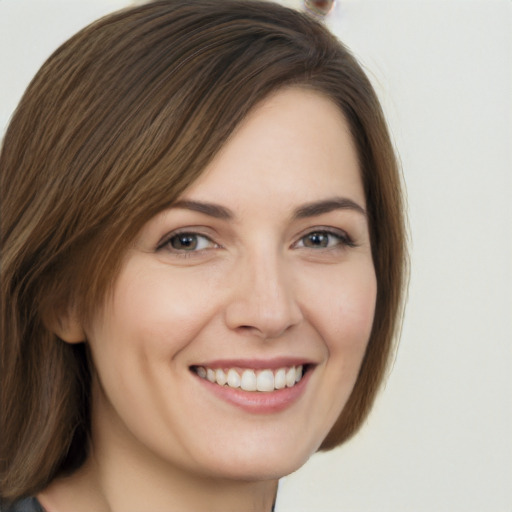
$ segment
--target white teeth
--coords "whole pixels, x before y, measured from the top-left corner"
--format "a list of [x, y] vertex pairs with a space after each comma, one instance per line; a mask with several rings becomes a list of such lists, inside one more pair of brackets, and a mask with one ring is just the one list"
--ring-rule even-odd
[[280, 368], [276, 373], [274, 379], [274, 385], [276, 389], [283, 389], [286, 385], [286, 369], [284, 368]]
[[234, 369], [230, 369], [228, 372], [227, 377], [227, 383], [230, 387], [235, 388], [239, 388], [241, 383], [241, 380], [239, 374]]
[[257, 379], [257, 390], [264, 392], [269, 392], [274, 390], [274, 373], [270, 370], [264, 370], [258, 374]]
[[218, 384], [222, 386], [226, 384], [227, 382], [227, 377], [225, 373], [222, 369], [217, 369], [215, 372], [217, 385]]
[[199, 377], [221, 386], [227, 385], [232, 388], [240, 388], [246, 391], [250, 391], [269, 392], [282, 389], [286, 387], [291, 388], [302, 379], [303, 369], [303, 365], [296, 366], [298, 367], [281, 368], [274, 372], [273, 370], [267, 369], [259, 371], [250, 369], [243, 370], [241, 377], [238, 370], [234, 368], [226, 369], [213, 369], [200, 366], [194, 367], [195, 371]]
[[208, 368], [206, 372], [206, 379], [213, 383], [217, 380], [216, 379], [215, 371], [209, 368]]
[[286, 373], [286, 385], [287, 387], [291, 387], [295, 384], [296, 380], [296, 372], [295, 367], [291, 367]]
[[241, 382], [241, 388], [246, 391], [257, 391], [257, 380], [259, 383], [259, 378], [257, 379], [254, 370], [245, 370], [242, 375]]

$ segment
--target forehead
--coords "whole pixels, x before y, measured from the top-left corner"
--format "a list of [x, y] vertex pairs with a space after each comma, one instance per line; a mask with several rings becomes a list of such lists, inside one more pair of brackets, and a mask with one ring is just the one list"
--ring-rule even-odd
[[290, 206], [337, 195], [349, 197], [364, 207], [365, 201], [357, 155], [348, 125], [340, 109], [327, 97], [317, 92], [298, 88], [289, 88], [277, 92], [256, 106], [248, 115], [202, 174], [182, 196], [186, 198], [230, 204], [243, 210], [255, 201], [263, 205], [278, 200], [281, 204]]

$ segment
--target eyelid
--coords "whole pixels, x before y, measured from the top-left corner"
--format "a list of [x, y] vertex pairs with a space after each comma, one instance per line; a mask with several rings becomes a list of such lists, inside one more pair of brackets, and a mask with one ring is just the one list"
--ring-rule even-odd
[[[297, 241], [292, 244], [292, 247], [296, 247], [303, 239], [309, 235], [316, 233], [323, 233], [328, 235], [332, 235], [340, 240], [340, 244], [336, 244], [341, 246], [350, 247], [356, 247], [357, 245], [349, 234], [345, 230], [338, 228], [323, 226], [314, 226], [316, 227], [309, 228], [299, 235]], [[323, 249], [332, 249], [335, 247], [328, 247]], [[306, 248], [304, 245], [300, 248]], [[319, 250], [318, 248], [313, 250]]]
[[168, 233], [160, 239], [156, 246], [156, 251], [160, 251], [168, 247], [168, 250], [174, 254], [182, 256], [189, 256], [195, 253], [200, 253], [209, 249], [201, 249], [193, 251], [182, 251], [169, 247], [171, 239], [176, 236], [188, 234], [206, 239], [216, 248], [222, 247], [209, 235], [202, 232], [200, 227], [187, 227], [176, 229]]
[[[167, 248], [170, 253], [179, 256], [196, 256], [206, 251], [216, 248], [223, 248], [220, 244], [216, 242], [210, 234], [206, 234], [203, 227], [199, 226], [189, 226], [176, 229], [168, 233], [160, 239], [156, 246], [156, 251], [160, 251]], [[346, 247], [357, 247], [357, 245], [349, 234], [344, 230], [339, 228], [324, 226], [314, 226], [307, 229], [300, 233], [294, 243], [292, 243], [291, 248], [310, 249], [317, 251], [321, 249], [330, 250]], [[174, 249], [170, 246], [171, 239], [176, 236], [186, 234], [193, 235], [208, 240], [212, 247], [188, 251], [184, 250]], [[303, 245], [299, 247], [304, 238], [315, 233], [321, 233], [335, 237], [339, 240], [339, 243], [331, 247], [310, 248]]]

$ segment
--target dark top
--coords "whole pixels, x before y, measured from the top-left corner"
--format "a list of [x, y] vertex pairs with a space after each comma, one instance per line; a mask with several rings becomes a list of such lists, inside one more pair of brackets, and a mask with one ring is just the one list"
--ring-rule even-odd
[[[27, 498], [15, 502], [5, 509], [0, 503], [0, 512], [46, 512], [35, 497]], [[272, 512], [274, 512], [275, 508], [275, 502], [272, 507]]]
[[26, 498], [15, 502], [6, 508], [0, 505], [0, 512], [45, 512], [45, 511], [36, 498], [32, 497], [33, 498]]
[[[26, 498], [22, 500], [16, 501], [6, 508], [0, 504], [0, 512], [46, 512], [39, 502], [36, 498]], [[274, 512], [276, 504], [274, 503], [272, 506], [272, 512]]]

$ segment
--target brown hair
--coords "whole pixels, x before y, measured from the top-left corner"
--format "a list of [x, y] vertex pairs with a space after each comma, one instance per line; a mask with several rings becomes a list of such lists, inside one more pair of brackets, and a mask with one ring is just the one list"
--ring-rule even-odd
[[65, 344], [45, 327], [48, 314], [72, 307], [86, 323], [104, 299], [117, 274], [123, 253], [144, 223], [175, 200], [196, 179], [250, 109], [271, 92], [286, 86], [302, 86], [321, 92], [337, 104], [348, 121], [358, 154], [366, 197], [378, 293], [373, 330], [357, 382], [343, 412], [321, 447], [329, 450], [354, 434], [367, 416], [385, 372], [401, 310], [406, 257], [401, 183], [393, 150], [379, 103], [368, 79], [354, 58], [322, 25], [305, 15], [268, 2], [203, 0], [161, 0], [113, 14], [85, 28], [60, 47], [43, 66], [26, 91], [8, 127], [0, 157], [1, 213], [1, 414], [0, 495], [7, 500], [35, 493], [45, 487], [56, 475], [78, 468], [86, 456], [89, 427], [89, 366], [85, 344]]

